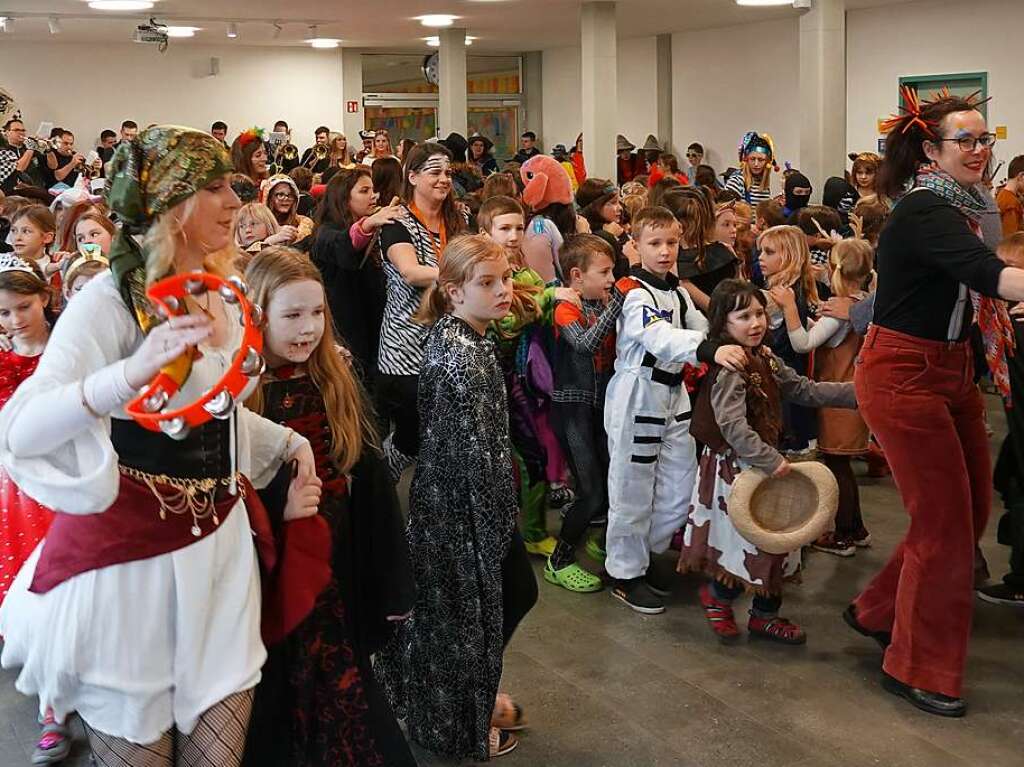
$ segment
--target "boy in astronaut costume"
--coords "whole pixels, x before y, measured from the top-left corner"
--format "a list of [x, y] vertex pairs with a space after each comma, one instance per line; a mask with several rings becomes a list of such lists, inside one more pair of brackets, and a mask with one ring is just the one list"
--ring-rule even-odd
[[698, 346], [703, 359], [734, 367], [737, 347], [716, 347], [705, 342], [709, 323], [671, 272], [678, 257], [680, 226], [667, 208], [646, 208], [635, 217], [631, 229], [642, 263], [617, 285], [626, 296], [617, 327], [615, 372], [608, 386], [605, 403], [605, 422], [610, 456], [606, 570], [617, 582], [611, 593], [639, 613], [656, 614], [665, 611], [661, 597], [668, 595], [668, 585], [653, 583], [648, 571], [650, 552], [661, 553], [667, 549], [675, 531], [684, 524], [696, 473], [695, 443], [689, 433], [691, 401], [683, 380], [684, 364], [698, 365]]

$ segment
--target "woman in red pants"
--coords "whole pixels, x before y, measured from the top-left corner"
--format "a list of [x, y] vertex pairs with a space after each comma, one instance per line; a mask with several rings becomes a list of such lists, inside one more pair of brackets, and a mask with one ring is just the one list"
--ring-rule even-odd
[[942, 94], [920, 104], [914, 91], [904, 89], [902, 115], [891, 119], [881, 180], [886, 194], [899, 199], [880, 238], [877, 254], [878, 286], [873, 320], [858, 360], [855, 382], [860, 411], [885, 451], [911, 523], [906, 536], [884, 568], [843, 614], [850, 627], [877, 640], [885, 649], [882, 687], [930, 713], [961, 717], [967, 710], [960, 691], [971, 623], [974, 549], [986, 523], [991, 501], [991, 471], [981, 395], [973, 382], [972, 354], [966, 339], [972, 322], [978, 322], [986, 343], [986, 354], [996, 382], [1005, 381], [1005, 349], [1012, 350], [1013, 334], [1002, 299], [1024, 299], [1024, 270], [1006, 267], [982, 242], [977, 221], [986, 204], [977, 189], [989, 160], [994, 140], [975, 101]]

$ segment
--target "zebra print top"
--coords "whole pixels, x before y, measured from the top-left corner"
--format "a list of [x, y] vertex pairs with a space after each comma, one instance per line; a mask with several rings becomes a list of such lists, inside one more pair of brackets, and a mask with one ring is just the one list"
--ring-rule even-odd
[[437, 255], [441, 248], [440, 235], [429, 231], [404, 205], [401, 218], [382, 227], [380, 236], [383, 270], [385, 275], [387, 292], [380, 336], [378, 367], [379, 373], [393, 375], [419, 375], [422, 359], [422, 348], [429, 329], [411, 320], [418, 310], [424, 290], [408, 283], [387, 256], [389, 247], [398, 243], [409, 243], [415, 248], [417, 264], [438, 267]]

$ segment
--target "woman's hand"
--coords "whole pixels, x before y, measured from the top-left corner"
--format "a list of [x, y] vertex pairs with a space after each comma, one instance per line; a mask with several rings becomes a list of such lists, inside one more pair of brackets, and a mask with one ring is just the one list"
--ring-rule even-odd
[[189, 347], [194, 347], [210, 337], [213, 331], [212, 323], [207, 317], [200, 315], [187, 315], [173, 317], [152, 329], [137, 350], [128, 358], [125, 369], [125, 377], [128, 384], [136, 389], [140, 389], [155, 377], [162, 368], [186, 352]]
[[854, 302], [852, 298], [832, 297], [819, 306], [819, 313], [821, 316], [828, 317], [839, 320], [849, 320], [850, 314], [850, 309]]
[[574, 290], [570, 288], [560, 287], [555, 289], [554, 294], [555, 299], [559, 301], [566, 301], [571, 303], [581, 309], [582, 305], [580, 295]]
[[718, 348], [714, 356], [715, 363], [733, 372], [740, 372], [746, 367], [747, 361], [747, 357], [745, 349], [741, 346], [735, 345], [725, 345]]
[[402, 215], [402, 206], [396, 196], [388, 206], [380, 208], [373, 214], [364, 218], [359, 227], [367, 234], [372, 232], [384, 225], [395, 221]]
[[286, 522], [313, 516], [317, 514], [321, 498], [322, 481], [314, 474], [310, 476], [303, 474], [296, 463], [295, 471], [300, 472], [293, 479], [290, 485], [283, 516]]
[[625, 232], [624, 228], [617, 222], [608, 222], [603, 225], [602, 229], [617, 239]]
[[267, 237], [264, 242], [268, 245], [290, 244], [294, 243], [298, 236], [298, 229], [290, 225], [284, 225], [278, 232]]
[[770, 288], [768, 292], [775, 303], [784, 309], [795, 308], [796, 304], [795, 294], [791, 287], [785, 286], [778, 286]]
[[772, 473], [772, 478], [781, 478], [787, 476], [791, 471], [791, 465], [788, 460], [784, 460]]

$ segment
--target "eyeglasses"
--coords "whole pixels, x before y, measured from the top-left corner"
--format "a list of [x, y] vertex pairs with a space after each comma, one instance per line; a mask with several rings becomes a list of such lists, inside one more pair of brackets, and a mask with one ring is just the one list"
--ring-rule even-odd
[[989, 149], [993, 147], [996, 142], [996, 136], [991, 133], [985, 133], [977, 137], [971, 136], [963, 136], [958, 138], [944, 139], [938, 139], [939, 142], [956, 142], [961, 151], [967, 153], [974, 152], [979, 145], [985, 149]]
[[692, 152], [687, 152], [685, 157], [692, 159], [692, 158], [696, 158], [700, 156], [698, 153]]
[[288, 192], [280, 192], [272, 194], [272, 199], [283, 200], [293, 200], [295, 199], [294, 195]]

